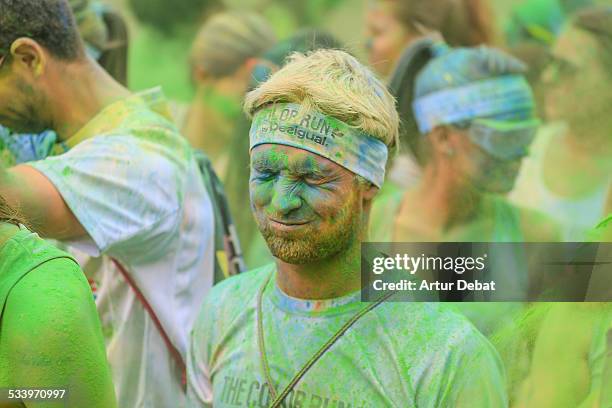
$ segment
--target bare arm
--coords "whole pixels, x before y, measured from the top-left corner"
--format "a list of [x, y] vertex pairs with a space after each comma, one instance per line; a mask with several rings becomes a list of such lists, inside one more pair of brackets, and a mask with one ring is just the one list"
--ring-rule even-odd
[[548, 407], [563, 408], [574, 408], [582, 405], [588, 397], [590, 380], [590, 374], [588, 362], [588, 354], [593, 326], [593, 312], [587, 304], [566, 303], [559, 303], [554, 305], [543, 323], [535, 345], [530, 376], [523, 397], [522, 406], [544, 408]]
[[26, 220], [30, 223], [33, 229], [45, 237], [62, 240], [79, 238], [85, 236], [86, 232], [55, 187], [44, 175], [33, 168], [26, 165], [20, 165], [9, 169], [0, 167], [0, 193], [13, 207], [18, 209]]

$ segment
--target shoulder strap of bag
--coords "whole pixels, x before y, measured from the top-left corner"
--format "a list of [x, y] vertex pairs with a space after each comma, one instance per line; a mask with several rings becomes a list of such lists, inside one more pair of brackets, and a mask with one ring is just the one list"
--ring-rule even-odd
[[186, 391], [186, 365], [184, 360], [178, 349], [174, 346], [153, 309], [134, 281], [122, 264], [115, 259], [110, 258], [128, 284], [134, 292], [138, 300], [150, 317], [161, 335], [167, 348], [180, 370], [181, 374], [181, 382], [184, 391]]
[[319, 359], [360, 319], [369, 312], [394, 295], [394, 292], [385, 295], [374, 302], [370, 303], [353, 316], [324, 344], [319, 349], [294, 376], [283, 390], [278, 392], [274, 386], [274, 382], [272, 378], [265, 346], [263, 322], [263, 311], [262, 300], [265, 289], [272, 277], [272, 273], [260, 288], [257, 297], [256, 313], [257, 325], [257, 338], [260, 355], [260, 362], [269, 391], [273, 400], [269, 408], [279, 408], [284, 404], [285, 399], [297, 384]]
[[[215, 221], [215, 282], [242, 272], [246, 269], [244, 262], [240, 244], [234, 223], [230, 213], [229, 206], [223, 185], [215, 172], [209, 159], [206, 154], [198, 150], [194, 150], [194, 154], [203, 178], [204, 184], [212, 202]], [[219, 273], [220, 266], [219, 261], [216, 257], [218, 253], [223, 253], [227, 266], [223, 272]]]

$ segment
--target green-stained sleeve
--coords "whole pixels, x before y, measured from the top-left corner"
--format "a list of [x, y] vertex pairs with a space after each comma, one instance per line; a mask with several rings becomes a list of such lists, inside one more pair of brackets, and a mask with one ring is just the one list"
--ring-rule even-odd
[[213, 329], [211, 323], [213, 311], [206, 299], [198, 316], [190, 337], [190, 343], [187, 358], [187, 408], [207, 408], [212, 407], [212, 381], [209, 362], [210, 358], [211, 340], [211, 336]]
[[0, 328], [3, 337], [0, 346], [0, 357], [8, 361], [11, 385], [17, 388], [51, 388], [67, 390], [67, 404], [57, 403], [26, 405], [40, 407], [65, 407], [112, 408], [117, 406], [110, 372], [106, 357], [101, 328], [89, 286], [78, 266], [71, 260], [64, 258], [49, 261], [36, 268], [22, 278], [11, 291], [7, 301]]
[[451, 406], [455, 408], [503, 408], [509, 405], [505, 384], [505, 373], [502, 361], [493, 346], [474, 328], [464, 339], [463, 344], [458, 343], [453, 351], [454, 356], [449, 360], [457, 364], [447, 371], [450, 383], [450, 400], [446, 406]]

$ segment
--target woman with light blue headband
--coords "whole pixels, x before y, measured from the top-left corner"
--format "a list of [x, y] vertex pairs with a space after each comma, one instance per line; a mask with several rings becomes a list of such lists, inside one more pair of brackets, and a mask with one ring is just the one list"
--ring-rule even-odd
[[[374, 226], [373, 237], [386, 240], [442, 240], [468, 241], [479, 240], [504, 242], [529, 241], [553, 241], [557, 239], [556, 226], [542, 215], [510, 205], [502, 195], [512, 190], [522, 159], [526, 156], [539, 124], [532, 92], [523, 75], [525, 68], [521, 62], [495, 49], [486, 47], [453, 49], [436, 40], [426, 39], [416, 43], [406, 51], [390, 85], [398, 100], [398, 107], [403, 124], [402, 145], [412, 151], [423, 167], [423, 176], [418, 185], [406, 192], [396, 191], [386, 203], [381, 203], [386, 221]], [[389, 222], [388, 212], [393, 212], [394, 216]]]
[[[489, 242], [556, 241], [558, 237], [557, 226], [543, 215], [511, 205], [503, 196], [512, 189], [515, 179], [539, 124], [531, 90], [523, 75], [525, 68], [521, 62], [493, 48], [451, 48], [431, 38], [418, 42], [406, 51], [392, 80], [391, 87], [396, 96], [403, 125], [403, 147], [411, 149], [423, 167], [423, 176], [416, 186], [406, 191], [387, 192], [386, 200], [374, 202], [371, 235], [372, 241], [434, 242], [438, 241]], [[524, 346], [525, 339], [514, 322], [523, 318], [524, 306], [519, 303], [462, 303], [459, 308], [482, 332], [493, 340], [508, 367], [507, 384], [511, 399], [526, 374], [528, 353]], [[522, 253], [516, 253], [512, 258], [504, 259], [504, 268], [492, 268], [491, 279], [511, 289], [518, 298], [526, 298], [529, 282]], [[494, 295], [476, 300], [496, 300]], [[530, 328], [529, 318], [524, 323]]]

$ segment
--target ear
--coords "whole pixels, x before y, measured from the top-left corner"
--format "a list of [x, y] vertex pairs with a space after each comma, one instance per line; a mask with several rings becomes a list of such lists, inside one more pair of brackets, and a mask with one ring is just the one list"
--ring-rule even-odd
[[48, 57], [46, 51], [35, 41], [29, 38], [22, 37], [15, 40], [11, 46], [10, 52], [13, 60], [13, 66], [26, 72], [30, 72], [33, 77], [38, 77], [44, 74], [48, 61]]
[[367, 211], [369, 211], [374, 198], [378, 193], [380, 189], [373, 184], [369, 183], [367, 185], [363, 185], [362, 188], [362, 198], [363, 208]]
[[431, 131], [426, 137], [428, 137], [430, 141], [431, 145], [436, 156], [451, 156], [454, 154], [455, 148], [453, 141], [452, 132], [450, 128], [446, 126], [438, 126]]
[[192, 68], [192, 75], [193, 81], [197, 84], [204, 82], [208, 79], [208, 76], [206, 72], [201, 66], [197, 65], [193, 65]]

